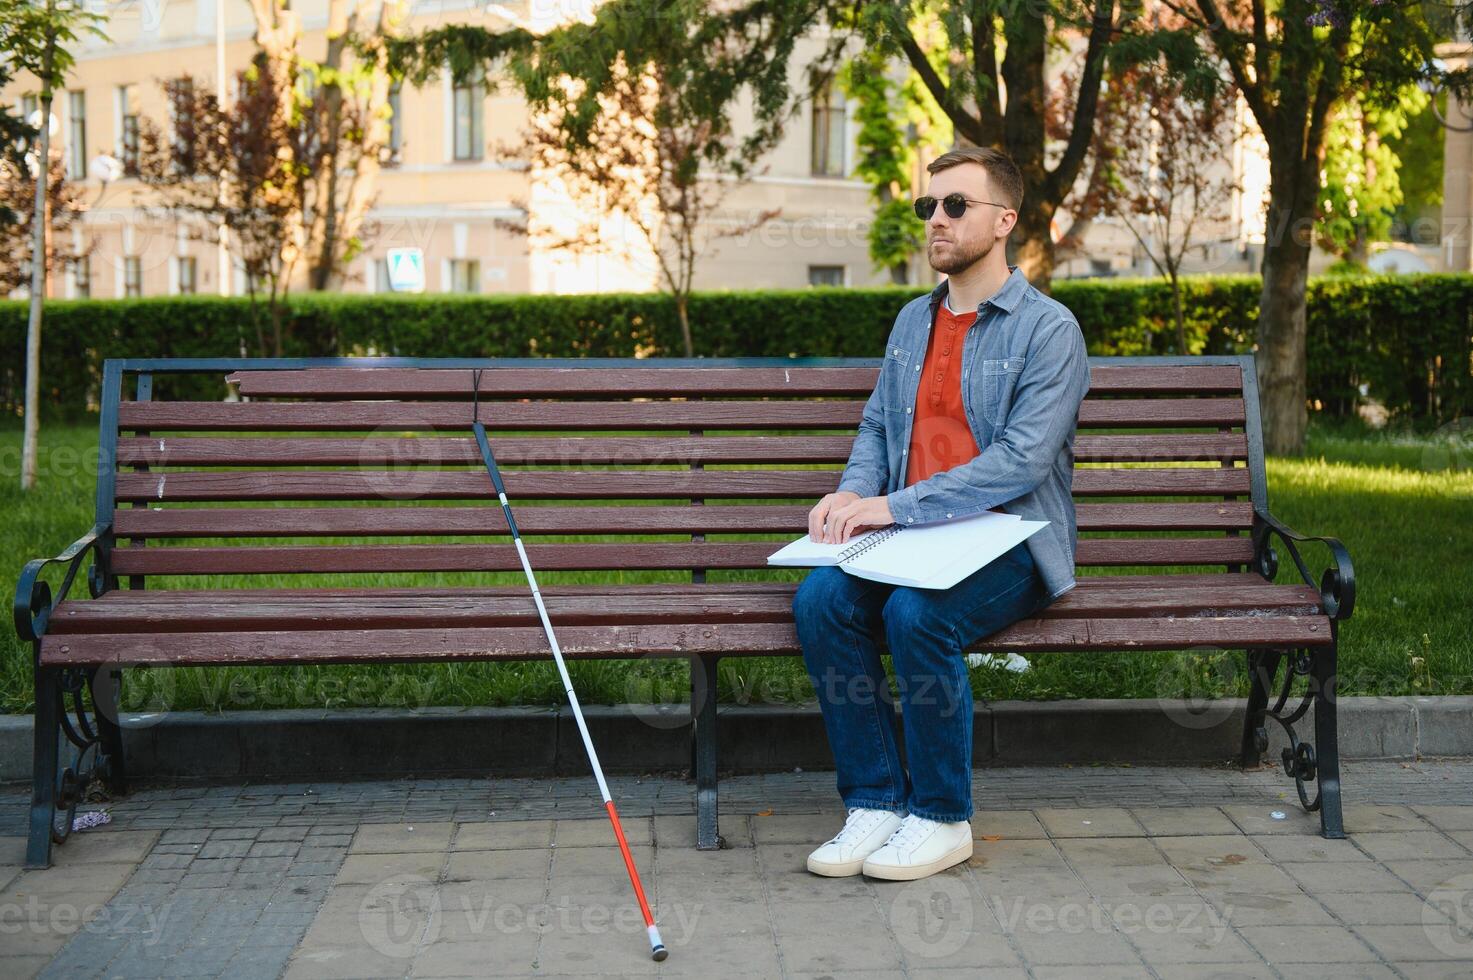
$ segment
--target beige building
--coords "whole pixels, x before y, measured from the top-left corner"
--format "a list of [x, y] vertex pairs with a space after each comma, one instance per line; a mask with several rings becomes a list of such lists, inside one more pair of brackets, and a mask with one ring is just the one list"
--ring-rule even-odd
[[[391, 248], [422, 249], [426, 292], [561, 293], [660, 288], [651, 256], [619, 244], [596, 256], [552, 251], [500, 224], [555, 223], [583, 206], [501, 151], [517, 143], [528, 116], [516, 90], [454, 85], [446, 78], [421, 87], [406, 86], [394, 96], [396, 164], [381, 171], [373, 217], [377, 230], [365, 255], [354, 261], [344, 290], [357, 292], [389, 289], [386, 255]], [[90, 210], [80, 231], [94, 242], [89, 263], [56, 279], [54, 296], [115, 297], [244, 291], [243, 275], [236, 267], [220, 289], [218, 246], [194, 238], [174, 222], [151, 221], [140, 206], [142, 190], [131, 177], [100, 183], [91, 162], [102, 153], [122, 158], [142, 116], [164, 125], [167, 107], [161, 82], [189, 73], [199, 87], [217, 85], [217, 13], [223, 8], [223, 52], [227, 79], [249, 63], [255, 23], [247, 0], [141, 0], [112, 7], [105, 40], [84, 41], [65, 89], [53, 101], [53, 139], [60, 143], [70, 177], [81, 185]], [[810, 283], [857, 285], [889, 283], [889, 273], [871, 268], [866, 237], [871, 208], [866, 184], [850, 177], [855, 158], [853, 106], [836, 93], [833, 103], [804, 107], [765, 171], [727, 197], [725, 223], [739, 223], [760, 209], [779, 208], [780, 215], [749, 235], [725, 239], [699, 264], [697, 288], [801, 287]], [[552, 25], [523, 18], [565, 6], [522, 0], [493, 8], [457, 0], [413, 3], [410, 30], [448, 22], [480, 22], [496, 28], [514, 20], [544, 28]], [[305, 53], [318, 57], [325, 49], [327, 0], [299, 0]], [[29, 115], [35, 109], [34, 81], [21, 77], [0, 96]], [[822, 43], [814, 37], [794, 61], [795, 74]], [[607, 237], [616, 243], [631, 238], [615, 225]]]
[[[595, 205], [569, 199], [556, 182], [510, 158], [528, 115], [515, 89], [452, 85], [448, 73], [423, 87], [406, 86], [394, 95], [393, 164], [380, 172], [370, 245], [347, 272], [347, 292], [390, 290], [387, 257], [390, 249], [420, 249], [426, 292], [574, 293], [662, 288], [653, 254], [615, 217], [603, 222], [606, 254], [576, 254], [547, 247], [504, 224], [568, 227]], [[222, 272], [220, 247], [192, 236], [175, 222], [151, 220], [142, 208], [139, 183], [129, 177], [101, 183], [91, 162], [101, 153], [123, 158], [142, 117], [166, 124], [163, 82], [189, 73], [199, 86], [216, 86], [221, 55], [227, 80], [247, 64], [254, 49], [254, 22], [248, 0], [137, 0], [111, 6], [106, 39], [84, 40], [74, 70], [53, 104], [53, 133], [91, 209], [76, 236], [94, 243], [89, 261], [55, 279], [53, 295], [113, 297], [245, 291], [239, 267]], [[856, 157], [854, 107], [836, 92], [802, 108], [756, 178], [731, 191], [714, 226], [738, 227], [768, 209], [780, 213], [754, 231], [713, 242], [696, 268], [698, 289], [889, 284], [889, 273], [871, 266], [866, 236], [873, 211], [866, 184], [851, 177]], [[1247, 136], [1225, 150], [1223, 172], [1240, 184], [1226, 219], [1205, 230], [1187, 272], [1255, 272], [1261, 257], [1268, 166], [1262, 144], [1245, 118]], [[541, 31], [580, 7], [580, 3], [521, 0], [490, 6], [465, 0], [413, 0], [409, 28], [418, 30], [444, 23], [482, 23], [494, 29], [517, 23]], [[1057, 277], [1155, 275], [1143, 251], [1118, 218], [1094, 221], [1081, 251], [1061, 257]], [[296, 0], [304, 28], [303, 50], [311, 58], [325, 51], [327, 0]], [[27, 114], [34, 110], [34, 82], [21, 77], [0, 95]], [[824, 43], [818, 31], [801, 46], [790, 68], [796, 82]], [[919, 256], [912, 261], [910, 282], [932, 284], [936, 276]], [[368, 22], [376, 16], [377, 3], [363, 0]], [[1058, 228], [1070, 227], [1068, 212], [1059, 213]], [[913, 179], [923, 188], [925, 176], [919, 165]], [[1316, 269], [1328, 262], [1316, 252]]]

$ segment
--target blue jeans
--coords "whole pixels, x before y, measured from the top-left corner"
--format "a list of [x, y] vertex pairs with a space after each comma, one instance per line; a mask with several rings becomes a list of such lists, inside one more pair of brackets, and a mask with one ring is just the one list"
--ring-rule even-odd
[[[965, 652], [977, 641], [1043, 608], [1051, 600], [1025, 543], [1020, 544], [945, 591], [890, 585], [854, 576], [832, 565], [813, 568], [796, 592], [792, 609], [808, 675], [817, 693], [837, 771], [837, 787], [845, 805], [909, 813], [947, 823], [971, 819], [971, 781], [973, 734], [973, 701]], [[893, 698], [881, 658], [881, 638], [890, 652], [903, 715], [909, 774], [901, 768]]]

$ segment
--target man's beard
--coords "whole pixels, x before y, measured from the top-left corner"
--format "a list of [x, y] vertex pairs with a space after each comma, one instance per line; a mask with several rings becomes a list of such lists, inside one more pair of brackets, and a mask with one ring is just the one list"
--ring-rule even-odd
[[950, 242], [951, 248], [941, 256], [936, 255], [928, 242], [928, 260], [934, 270], [949, 276], [962, 272], [989, 254], [995, 244], [995, 239], [991, 241], [982, 241], [975, 244], [969, 250], [965, 250], [955, 241]]

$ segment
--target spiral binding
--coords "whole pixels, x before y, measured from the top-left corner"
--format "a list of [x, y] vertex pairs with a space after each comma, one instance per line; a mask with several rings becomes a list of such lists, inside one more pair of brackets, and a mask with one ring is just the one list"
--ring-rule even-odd
[[904, 525], [891, 525], [885, 529], [875, 532], [863, 540], [839, 553], [838, 559], [840, 563], [846, 562], [876, 546], [900, 531], [904, 530]]

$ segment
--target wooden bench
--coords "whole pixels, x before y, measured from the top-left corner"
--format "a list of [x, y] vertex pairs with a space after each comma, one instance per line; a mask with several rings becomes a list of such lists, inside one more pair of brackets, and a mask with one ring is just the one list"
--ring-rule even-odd
[[[28, 864], [43, 867], [93, 775], [115, 793], [126, 791], [120, 733], [111, 709], [121, 669], [141, 665], [254, 665], [551, 659], [526, 585], [427, 588], [405, 579], [417, 572], [517, 572], [520, 568], [470, 431], [472, 368], [485, 368], [479, 403], [559, 639], [569, 658], [689, 658], [698, 848], [718, 848], [715, 683], [719, 658], [800, 654], [790, 614], [797, 574], [766, 569], [765, 556], [805, 528], [812, 503], [835, 488], [865, 401], [877, 378], [879, 359], [487, 360], [383, 359], [108, 359], [102, 382], [96, 526], [58, 557], [28, 563], [16, 591], [16, 629], [34, 643], [37, 733]], [[1242, 733], [1241, 764], [1258, 765], [1271, 720], [1289, 735], [1284, 767], [1326, 837], [1342, 837], [1334, 695], [1338, 623], [1352, 614], [1354, 587], [1350, 558], [1337, 540], [1297, 535], [1269, 515], [1252, 357], [1091, 357], [1092, 388], [1080, 411], [1076, 456], [1076, 477], [1081, 569], [1129, 569], [1131, 574], [1091, 575], [1041, 613], [989, 638], [988, 651], [1244, 650], [1255, 680]], [[155, 400], [154, 381], [189, 371], [230, 378], [240, 401]], [[656, 571], [660, 584], [556, 585], [558, 570]], [[190, 577], [291, 573], [291, 588], [201, 588]], [[1328, 544], [1333, 564], [1315, 584], [1296, 545], [1313, 540]], [[380, 588], [324, 588], [315, 576], [343, 572], [382, 575]], [[433, 536], [437, 543], [312, 543], [323, 537]], [[1293, 560], [1301, 581], [1275, 585], [1276, 537]], [[1313, 748], [1293, 728], [1314, 707]], [[68, 591], [86, 562], [90, 599]], [[63, 579], [54, 595], [40, 573], [54, 563]], [[242, 546], [219, 539], [270, 538], [293, 541]], [[595, 536], [593, 542], [538, 541], [552, 535]], [[627, 535], [676, 535], [679, 539], [629, 542]], [[63, 766], [58, 732], [74, 754]]]

